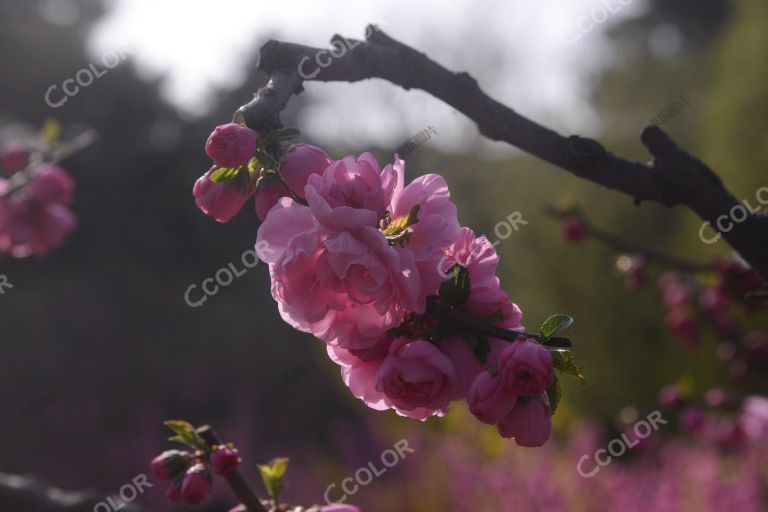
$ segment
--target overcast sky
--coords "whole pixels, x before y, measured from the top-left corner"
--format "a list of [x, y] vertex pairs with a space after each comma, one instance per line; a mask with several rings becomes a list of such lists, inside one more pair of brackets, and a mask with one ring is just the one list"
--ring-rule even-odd
[[[602, 31], [622, 18], [642, 11], [642, 0], [389, 0], [385, 1], [311, 0], [288, 0], [268, 2], [249, 0], [111, 0], [112, 10], [93, 32], [90, 50], [95, 56], [123, 44], [133, 49], [138, 70], [145, 76], [164, 75], [164, 95], [182, 109], [194, 114], [217, 86], [237, 85], [242, 81], [245, 58], [268, 37], [324, 47], [334, 33], [362, 39], [366, 23], [375, 23], [392, 36], [419, 49], [448, 68], [469, 71], [489, 94], [524, 114], [566, 130], [593, 133], [600, 127], [586, 100], [590, 81], [612, 56]], [[470, 122], [421, 91], [406, 91], [380, 81], [351, 84], [308, 83], [305, 90], [316, 101], [302, 112], [299, 127], [320, 142], [336, 142], [340, 136], [356, 145], [372, 144], [397, 146], [406, 134], [415, 134], [430, 124], [438, 134], [432, 143], [461, 151], [477, 141], [461, 140]], [[223, 121], [232, 114], [222, 113]]]

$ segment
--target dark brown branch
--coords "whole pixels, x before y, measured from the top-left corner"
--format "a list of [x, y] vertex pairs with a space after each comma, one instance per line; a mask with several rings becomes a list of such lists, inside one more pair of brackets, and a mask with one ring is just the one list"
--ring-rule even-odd
[[[647, 261], [660, 263], [666, 266], [682, 272], [694, 273], [715, 271], [714, 265], [684, 259], [661, 251], [646, 247], [639, 243], [632, 240], [609, 233], [595, 226], [579, 215], [574, 215], [580, 220], [589, 236], [618, 251], [641, 256]], [[571, 215], [556, 208], [545, 206], [544, 213], [554, 218], [561, 220]]]
[[[248, 512], [267, 512], [267, 510], [263, 505], [258, 497], [253, 491], [247, 481], [238, 468], [232, 475], [225, 478], [239, 501], [245, 506]], [[223, 444], [221, 440], [209, 425], [205, 425], [198, 428], [197, 432], [204, 441], [211, 447]]]
[[[429, 297], [427, 305], [427, 312], [439, 317], [460, 329], [472, 331], [488, 336], [510, 342], [516, 342], [521, 336], [528, 338], [540, 339], [539, 335], [535, 334], [511, 330], [494, 325], [478, 321], [462, 312], [445, 305], [441, 303], [433, 297]], [[553, 336], [546, 340], [543, 345], [554, 348], [571, 348], [572, 344], [569, 338]]]
[[[327, 50], [271, 40], [261, 46], [259, 68], [270, 76], [268, 84], [258, 91], [254, 99], [235, 113], [234, 119], [260, 131], [281, 127], [279, 115], [293, 95], [302, 92], [304, 80], [354, 82], [370, 78], [382, 78], [407, 89], [418, 88], [447, 103], [474, 121], [482, 134], [493, 140], [505, 141], [575, 175], [631, 196], [638, 205], [642, 201], [654, 201], [669, 207], [679, 204], [686, 206], [716, 229], [716, 221], [739, 204], [714, 172], [695, 157], [676, 145], [668, 135], [656, 126], [647, 126], [640, 138], [653, 158], [647, 163], [630, 161], [608, 152], [598, 141], [578, 136], [567, 137], [527, 119], [485, 94], [474, 79], [466, 72], [451, 72], [414, 49], [393, 39], [372, 25], [364, 42], [333, 36], [335, 57]], [[765, 214], [751, 214], [744, 222], [736, 223], [730, 231], [720, 233], [756, 271], [768, 278], [768, 219]], [[315, 59], [319, 53], [326, 67], [318, 67]]]

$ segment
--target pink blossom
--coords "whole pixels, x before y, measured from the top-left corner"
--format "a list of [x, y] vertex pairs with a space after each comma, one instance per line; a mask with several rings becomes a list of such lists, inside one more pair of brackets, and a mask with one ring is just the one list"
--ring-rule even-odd
[[217, 126], [208, 138], [205, 149], [208, 156], [218, 167], [233, 168], [239, 167], [247, 163], [255, 154], [257, 141], [257, 134], [252, 130], [239, 124], [231, 123]]
[[525, 395], [534, 395], [542, 393], [552, 384], [554, 377], [552, 356], [547, 348], [532, 339], [517, 341], [509, 345], [500, 355], [498, 365], [501, 376], [506, 386], [516, 394]]
[[423, 340], [412, 341], [406, 338], [398, 338], [392, 342], [388, 355], [379, 368], [377, 376], [376, 389], [384, 393], [401, 414], [410, 416], [411, 410], [419, 419], [424, 415], [424, 408], [434, 414], [441, 415], [446, 411], [450, 401], [455, 399], [459, 391], [458, 380], [455, 368], [450, 359], [431, 343]]
[[24, 169], [28, 165], [30, 154], [30, 150], [26, 146], [19, 144], [11, 144], [3, 148], [2, 153], [2, 163], [5, 169], [11, 172], [17, 172]]
[[245, 192], [239, 191], [234, 182], [227, 184], [220, 182], [215, 184], [211, 179], [211, 175], [213, 171], [209, 171], [197, 180], [193, 188], [193, 195], [197, 205], [205, 214], [210, 216], [220, 223], [225, 223], [232, 219], [242, 208], [247, 201], [254, 193], [254, 191]]
[[496, 424], [508, 414], [516, 404], [517, 399], [517, 395], [509, 391], [505, 386], [498, 374], [492, 374], [487, 371], [483, 371], [476, 377], [468, 391], [467, 400], [471, 411], [480, 421], [490, 424]]
[[160, 480], [168, 480], [187, 470], [191, 464], [192, 460], [189, 453], [177, 450], [169, 450], [162, 453], [153, 459], [150, 466], [153, 476]]
[[73, 181], [69, 174], [60, 167], [54, 164], [41, 164], [35, 171], [33, 176], [23, 189], [28, 199], [43, 203], [51, 203], [68, 204], [73, 200], [75, 186]]
[[464, 227], [455, 241], [445, 252], [441, 265], [442, 272], [447, 272], [450, 267], [457, 263], [466, 268], [470, 276], [471, 288], [469, 297], [464, 307], [468, 313], [477, 318], [488, 318], [492, 316], [498, 316], [499, 320], [496, 324], [509, 329], [521, 329], [522, 312], [518, 306], [510, 301], [507, 293], [501, 289], [499, 279], [496, 274], [499, 259], [496, 251], [492, 244], [483, 236], [477, 238], [471, 229]]
[[740, 426], [746, 437], [752, 441], [768, 441], [768, 398], [757, 395], [753, 395], [745, 398], [742, 404], [742, 410], [740, 420]]
[[418, 177], [405, 187], [404, 182], [405, 162], [396, 156], [394, 165], [385, 167], [384, 172], [391, 168], [396, 176], [396, 183], [388, 210], [392, 218], [397, 218], [407, 214], [418, 204], [418, 222], [410, 228], [406, 248], [413, 253], [422, 284], [420, 302], [425, 301], [427, 296], [436, 294], [441, 283], [446, 279], [440, 267], [445, 251], [454, 243], [462, 231], [458, 222], [456, 205], [450, 200], [450, 195], [446, 181], [441, 175], [429, 174]]
[[[312, 175], [305, 190], [309, 207], [302, 206], [287, 198], [280, 199], [258, 231], [259, 257], [270, 265], [273, 295], [286, 322], [303, 332], [310, 332], [326, 342], [350, 349], [365, 349], [375, 344], [387, 330], [399, 325], [406, 311], [423, 311], [424, 305], [418, 302], [420, 287], [419, 275], [410, 252], [391, 246], [377, 228], [378, 216], [373, 210], [342, 205], [333, 208], [324, 198], [329, 197], [335, 204], [345, 196], [323, 177]], [[342, 173], [331, 165], [324, 173]], [[365, 198], [379, 204], [371, 193]], [[316, 186], [323, 188], [324, 196], [317, 192]]]
[[15, 196], [0, 197], [0, 254], [9, 253], [15, 257], [25, 257], [33, 254], [38, 255], [44, 255], [51, 249], [60, 246], [76, 225], [75, 217], [65, 206], [53, 203], [49, 204], [44, 204]]
[[517, 445], [525, 447], [536, 447], [544, 445], [551, 434], [551, 414], [548, 406], [538, 397], [534, 397], [528, 400], [518, 400], [514, 407], [497, 425], [500, 436], [507, 438], [513, 438]]

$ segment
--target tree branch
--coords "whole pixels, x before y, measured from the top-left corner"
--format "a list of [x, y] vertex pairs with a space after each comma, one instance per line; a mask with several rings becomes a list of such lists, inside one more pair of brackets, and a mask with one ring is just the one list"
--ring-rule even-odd
[[[710, 168], [680, 147], [659, 127], [647, 126], [640, 138], [653, 157], [649, 163], [634, 162], [612, 154], [597, 141], [575, 135], [567, 137], [527, 119], [485, 94], [474, 79], [465, 72], [451, 72], [414, 49], [393, 39], [374, 26], [368, 26], [367, 41], [348, 40], [337, 35], [332, 38], [334, 51], [270, 40], [261, 47], [258, 67], [270, 76], [267, 85], [258, 91], [254, 99], [234, 113], [234, 121], [244, 123], [258, 131], [271, 130], [281, 126], [279, 115], [293, 95], [302, 92], [304, 80], [354, 82], [370, 78], [381, 78], [407, 89], [418, 88], [445, 102], [474, 121], [482, 134], [493, 140], [505, 141], [577, 176], [631, 196], [637, 205], [643, 201], [654, 201], [669, 207], [680, 204], [689, 208], [705, 221], [710, 223], [753, 268], [768, 279], [768, 214], [751, 214], [727, 232], [715, 226], [719, 216], [729, 216], [732, 209], [740, 205]], [[318, 59], [325, 67], [317, 66]]]

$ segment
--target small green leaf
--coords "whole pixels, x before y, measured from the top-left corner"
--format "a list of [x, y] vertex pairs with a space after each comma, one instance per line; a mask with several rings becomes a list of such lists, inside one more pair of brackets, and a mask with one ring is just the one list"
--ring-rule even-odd
[[283, 128], [275, 130], [264, 135], [264, 139], [268, 142], [272, 142], [285, 140], [289, 140], [298, 137], [301, 133], [299, 129], [293, 128]]
[[542, 325], [540, 330], [542, 343], [557, 333], [570, 327], [573, 322], [573, 318], [567, 315], [559, 314], [555, 314], [547, 319]]
[[283, 479], [288, 466], [289, 458], [276, 458], [266, 464], [258, 465], [259, 470], [266, 489], [275, 502], [277, 503], [284, 486]]
[[229, 184], [232, 180], [236, 179], [239, 172], [241, 168], [228, 168], [222, 167], [218, 168], [212, 172], [210, 178], [213, 183], [218, 183]]
[[191, 424], [182, 420], [170, 420], [163, 423], [176, 433], [176, 435], [168, 439], [171, 441], [178, 442], [190, 446], [191, 448], [205, 451], [209, 451], [209, 448], [205, 442], [197, 433]]
[[554, 368], [565, 374], [572, 376], [578, 379], [582, 385], [586, 385], [586, 379], [580, 366], [576, 364], [575, 360], [570, 351], [567, 351], [558, 350], [549, 352], [552, 354]]
[[562, 396], [562, 392], [558, 378], [555, 375], [553, 382], [550, 386], [546, 391], [547, 401], [548, 399], [550, 410], [553, 416], [559, 404], [560, 400]]
[[410, 233], [407, 229], [419, 222], [418, 214], [422, 205], [415, 204], [408, 213], [393, 219], [389, 217], [385, 218], [386, 223], [381, 232], [391, 245], [399, 243], [404, 243], [408, 238]]
[[443, 303], [456, 307], [464, 305], [469, 298], [471, 286], [470, 278], [468, 270], [459, 264], [455, 264], [449, 269], [448, 273], [451, 277], [440, 285], [439, 296]]

